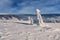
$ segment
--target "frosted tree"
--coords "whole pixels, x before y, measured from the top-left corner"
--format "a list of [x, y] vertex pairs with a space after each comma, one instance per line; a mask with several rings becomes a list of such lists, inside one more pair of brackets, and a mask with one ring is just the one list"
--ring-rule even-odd
[[38, 22], [39, 25], [45, 27], [43, 26], [47, 26], [43, 21], [41, 14], [40, 15], [40, 10], [38, 9], [36, 9], [36, 13]]

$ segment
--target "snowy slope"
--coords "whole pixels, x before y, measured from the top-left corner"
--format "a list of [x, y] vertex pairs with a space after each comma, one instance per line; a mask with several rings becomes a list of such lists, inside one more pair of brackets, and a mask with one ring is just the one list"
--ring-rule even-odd
[[60, 23], [55, 23], [57, 24], [53, 23], [48, 23], [49, 27], [42, 27], [35, 25], [30, 25], [18, 23], [8, 22], [0, 22], [0, 40], [60, 40], [60, 26], [59, 28]]

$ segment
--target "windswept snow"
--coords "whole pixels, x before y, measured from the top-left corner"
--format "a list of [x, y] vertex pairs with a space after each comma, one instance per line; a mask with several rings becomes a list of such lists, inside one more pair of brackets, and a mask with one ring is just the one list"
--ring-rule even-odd
[[[60, 28], [57, 25], [59, 25], [60, 23], [56, 23], [55, 25], [54, 23], [48, 23], [48, 24], [50, 27], [41, 27], [36, 25], [27, 25], [27, 24], [22, 24], [17, 22], [17, 23], [14, 23], [14, 22], [0, 22], [0, 40], [60, 40]], [[56, 26], [55, 26], [56, 25]]]

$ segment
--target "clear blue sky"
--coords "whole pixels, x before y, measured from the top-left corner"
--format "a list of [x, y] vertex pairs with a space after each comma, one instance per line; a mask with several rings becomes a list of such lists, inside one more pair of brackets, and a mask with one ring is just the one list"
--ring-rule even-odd
[[12, 13], [18, 14], [22, 14], [20, 13], [25, 14], [34, 14], [35, 13], [35, 9], [38, 8], [40, 9], [42, 14], [57, 13], [59, 14], [60, 12], [60, 0], [0, 0], [0, 13], [9, 13], [14, 14]]

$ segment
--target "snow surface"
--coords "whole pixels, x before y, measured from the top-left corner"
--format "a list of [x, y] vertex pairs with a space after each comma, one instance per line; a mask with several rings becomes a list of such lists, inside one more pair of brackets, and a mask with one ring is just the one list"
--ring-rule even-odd
[[42, 27], [35, 25], [23, 24], [19, 22], [5, 22], [7, 21], [3, 22], [1, 20], [0, 25], [0, 40], [60, 40], [60, 23], [45, 23], [49, 25], [49, 27]]

